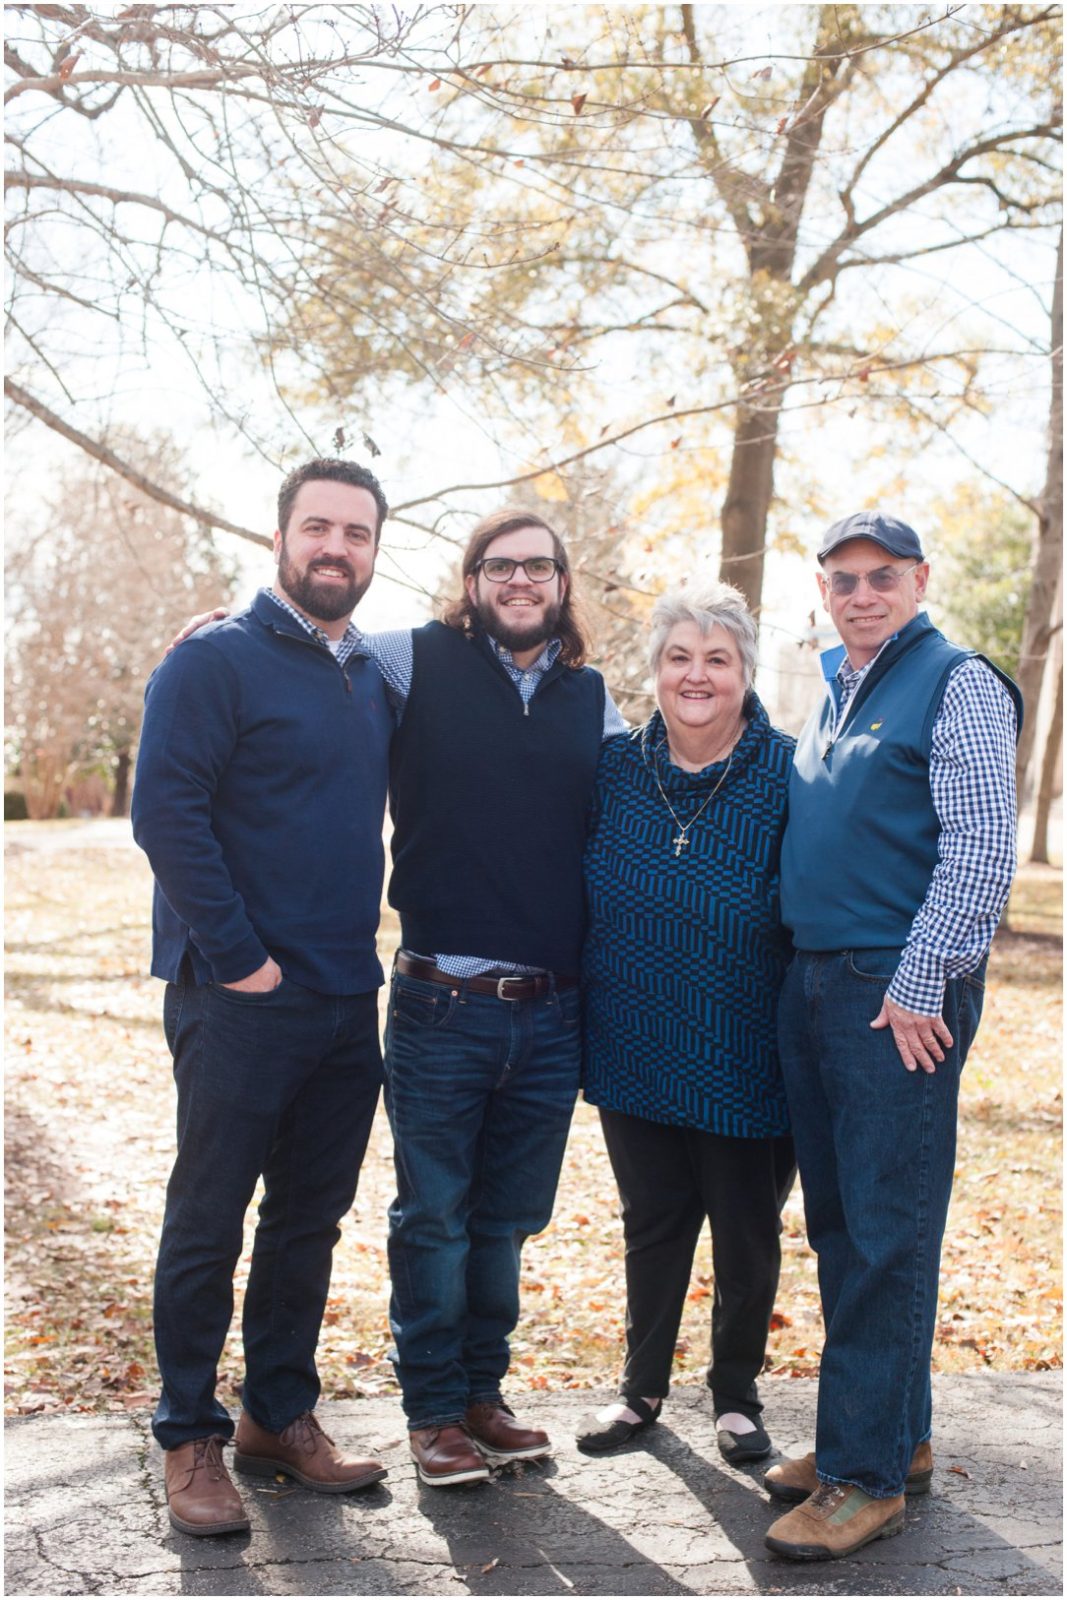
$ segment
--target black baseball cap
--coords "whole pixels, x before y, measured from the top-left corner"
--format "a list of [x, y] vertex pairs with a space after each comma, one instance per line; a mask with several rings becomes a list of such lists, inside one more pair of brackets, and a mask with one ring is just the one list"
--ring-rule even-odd
[[895, 557], [907, 557], [921, 562], [925, 559], [918, 536], [912, 528], [901, 520], [878, 511], [862, 511], [850, 515], [833, 524], [826, 533], [817, 556], [820, 563], [832, 552], [845, 543], [853, 540], [864, 539], [878, 544]]

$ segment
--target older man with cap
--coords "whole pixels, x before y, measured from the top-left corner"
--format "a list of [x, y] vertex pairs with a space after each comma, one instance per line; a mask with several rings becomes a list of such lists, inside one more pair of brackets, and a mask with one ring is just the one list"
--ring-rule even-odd
[[872, 511], [854, 514], [831, 526], [819, 552], [819, 589], [843, 644], [822, 658], [829, 693], [801, 735], [795, 758], [782, 860], [782, 911], [797, 948], [779, 1003], [780, 1051], [804, 1193], [808, 1236], [817, 1256], [825, 1328], [814, 1453], [771, 1469], [764, 1482], [774, 1498], [800, 1503], [771, 1526], [765, 1542], [777, 1554], [802, 1561], [840, 1557], [903, 1528], [905, 1495], [927, 1491], [932, 1477], [930, 1371], [941, 1248], [954, 1170], [959, 1075], [979, 1022], [986, 955], [1010, 886], [1015, 860], [1014, 754], [1023, 703], [1014, 684], [982, 657], [949, 642], [920, 610], [930, 571], [915, 531], [896, 518]]

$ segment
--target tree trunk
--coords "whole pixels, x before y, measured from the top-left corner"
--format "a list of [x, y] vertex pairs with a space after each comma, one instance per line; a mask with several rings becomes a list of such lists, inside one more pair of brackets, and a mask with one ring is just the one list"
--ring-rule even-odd
[[1037, 537], [1030, 593], [1023, 630], [1018, 677], [1025, 708], [1017, 755], [1016, 772], [1020, 805], [1026, 800], [1030, 787], [1030, 770], [1035, 741], [1037, 709], [1052, 632], [1052, 619], [1062, 562], [1063, 538], [1063, 467], [1062, 446], [1063, 424], [1062, 366], [1063, 309], [1062, 304], [1063, 234], [1061, 230], [1057, 259], [1051, 321], [1052, 379], [1049, 431], [1049, 449], [1046, 479], [1040, 502]]
[[125, 749], [118, 752], [115, 759], [114, 776], [114, 788], [110, 814], [114, 817], [124, 817], [128, 814], [129, 794], [129, 781], [131, 762], [129, 749]]
[[64, 788], [75, 765], [50, 752], [40, 752], [32, 762], [24, 764], [22, 774], [28, 816], [32, 820], [50, 820], [57, 817], [64, 798]]
[[762, 598], [767, 518], [772, 495], [780, 409], [753, 410], [742, 405], [734, 438], [727, 492], [721, 513], [722, 543], [720, 578], [741, 590], [754, 614], [758, 616]]
[[1049, 819], [1062, 745], [1063, 691], [1063, 667], [1061, 662], [1058, 673], [1056, 696], [1043, 756], [1037, 797], [1033, 841], [1030, 858], [1032, 862], [1049, 863], [1048, 836]]

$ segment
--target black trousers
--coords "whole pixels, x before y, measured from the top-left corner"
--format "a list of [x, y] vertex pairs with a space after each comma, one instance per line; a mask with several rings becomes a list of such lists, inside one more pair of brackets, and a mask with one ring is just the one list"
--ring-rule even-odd
[[601, 1108], [600, 1118], [623, 1209], [627, 1298], [626, 1361], [619, 1390], [627, 1395], [666, 1397], [696, 1245], [706, 1218], [711, 1226], [714, 1286], [711, 1322], [711, 1359], [706, 1376], [717, 1416], [733, 1410], [755, 1418], [762, 1409], [755, 1382], [763, 1364], [780, 1267], [780, 1215], [796, 1171], [791, 1137], [740, 1138], [658, 1123]]

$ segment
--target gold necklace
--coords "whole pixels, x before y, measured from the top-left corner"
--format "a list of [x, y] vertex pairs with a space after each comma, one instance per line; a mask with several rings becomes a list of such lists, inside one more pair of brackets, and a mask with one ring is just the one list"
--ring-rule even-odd
[[731, 749], [723, 772], [714, 787], [688, 822], [683, 824], [671, 804], [661, 782], [658, 771], [658, 765], [654, 760], [652, 768], [656, 784], [661, 796], [679, 831], [672, 841], [675, 856], [680, 857], [683, 849], [688, 847], [690, 842], [688, 836], [689, 831], [718, 792], [729, 773], [736, 744]]

